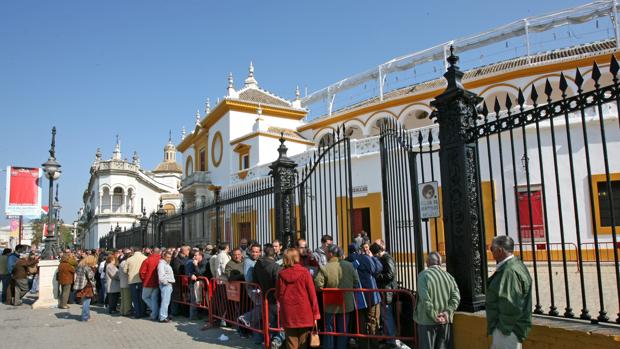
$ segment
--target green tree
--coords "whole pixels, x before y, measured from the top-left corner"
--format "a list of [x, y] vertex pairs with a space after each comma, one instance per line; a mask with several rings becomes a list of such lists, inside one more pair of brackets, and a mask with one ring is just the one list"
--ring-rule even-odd
[[47, 221], [47, 215], [43, 213], [40, 218], [31, 220], [31, 222], [33, 225], [34, 234], [31, 243], [32, 246], [37, 246], [41, 245], [43, 238], [43, 228]]

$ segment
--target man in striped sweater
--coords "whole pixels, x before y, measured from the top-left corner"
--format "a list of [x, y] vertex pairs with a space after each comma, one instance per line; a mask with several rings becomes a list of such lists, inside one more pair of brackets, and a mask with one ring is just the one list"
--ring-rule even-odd
[[453, 319], [453, 314], [460, 302], [460, 296], [458, 287], [453, 277], [441, 268], [441, 257], [439, 253], [435, 252], [431, 252], [428, 256], [427, 262], [428, 268], [418, 275], [416, 307], [414, 313], [414, 320], [417, 324], [419, 340], [419, 347], [423, 349], [447, 349], [452, 348], [451, 324]]

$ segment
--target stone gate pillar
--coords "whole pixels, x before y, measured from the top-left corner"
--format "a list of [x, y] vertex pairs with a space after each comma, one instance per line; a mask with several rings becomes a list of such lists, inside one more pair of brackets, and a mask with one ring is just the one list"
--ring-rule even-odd
[[280, 145], [278, 149], [279, 155], [278, 159], [271, 164], [270, 167], [274, 182], [274, 204], [275, 226], [276, 237], [282, 241], [283, 249], [294, 246], [295, 219], [294, 218], [294, 201], [293, 192], [296, 182], [296, 163], [287, 157], [287, 148], [284, 144], [285, 141], [282, 133], [280, 140]]
[[447, 60], [450, 65], [444, 76], [448, 83], [447, 89], [430, 104], [436, 109], [433, 116], [439, 125], [441, 186], [443, 206], [442, 210], [446, 245], [446, 256], [447, 270], [455, 278], [461, 293], [461, 303], [459, 309], [472, 312], [484, 309], [484, 302], [486, 259], [483, 228], [481, 218], [481, 200], [480, 196], [476, 144], [467, 136], [467, 129], [474, 126], [477, 117], [476, 106], [482, 99], [472, 92], [465, 90], [461, 82], [463, 74], [456, 65], [458, 58], [450, 47], [451, 54]]

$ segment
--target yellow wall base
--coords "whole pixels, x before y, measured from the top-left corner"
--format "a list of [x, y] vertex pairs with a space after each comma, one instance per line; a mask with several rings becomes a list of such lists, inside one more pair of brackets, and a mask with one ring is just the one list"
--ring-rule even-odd
[[[609, 328], [592, 325], [587, 323], [534, 317], [531, 331], [529, 336], [523, 344], [523, 349], [583, 349], [590, 348], [605, 349], [620, 348], [620, 330], [616, 328]], [[484, 311], [473, 314], [457, 312], [454, 317], [453, 333], [454, 337], [454, 349], [486, 349], [490, 347], [492, 337], [486, 336], [486, 319]]]

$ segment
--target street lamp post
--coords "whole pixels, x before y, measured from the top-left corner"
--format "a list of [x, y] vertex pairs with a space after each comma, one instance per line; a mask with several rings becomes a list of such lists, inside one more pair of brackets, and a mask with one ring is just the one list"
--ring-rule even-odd
[[44, 247], [41, 256], [42, 259], [47, 260], [56, 259], [59, 254], [59, 251], [57, 242], [57, 238], [55, 234], [56, 228], [54, 222], [53, 182], [61, 177], [60, 164], [56, 161], [55, 154], [55, 143], [56, 129], [54, 125], [52, 129], [52, 137], [51, 146], [49, 152], [50, 156], [46, 162], [42, 164], [45, 174], [49, 181], [49, 186], [48, 221], [48, 234], [45, 240]]

